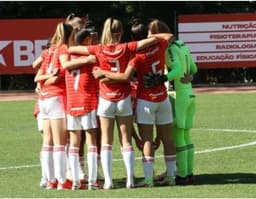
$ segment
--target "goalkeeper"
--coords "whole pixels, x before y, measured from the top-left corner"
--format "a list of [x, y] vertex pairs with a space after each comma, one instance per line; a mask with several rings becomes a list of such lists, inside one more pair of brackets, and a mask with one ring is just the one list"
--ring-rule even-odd
[[193, 184], [194, 182], [193, 170], [194, 166], [194, 145], [191, 139], [190, 130], [193, 126], [193, 122], [195, 111], [195, 96], [192, 87], [191, 81], [193, 80], [193, 76], [197, 71], [197, 67], [195, 64], [188, 48], [182, 40], [176, 40], [170, 45], [166, 54], [166, 64], [168, 68], [168, 75], [150, 74], [144, 77], [144, 84], [148, 87], [153, 87], [163, 82], [168, 81], [174, 81], [174, 88], [176, 92], [175, 107], [175, 119], [172, 131], [174, 136], [176, 148], [177, 174], [175, 180], [177, 185], [184, 185]]

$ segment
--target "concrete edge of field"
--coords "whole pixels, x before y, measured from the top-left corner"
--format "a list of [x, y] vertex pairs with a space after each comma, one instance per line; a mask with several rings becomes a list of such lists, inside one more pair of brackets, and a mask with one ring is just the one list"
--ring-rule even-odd
[[[209, 87], [205, 86], [199, 87], [194, 87], [194, 90], [196, 94], [209, 93], [217, 93], [215, 94], [222, 93], [256, 93], [256, 85], [252, 85], [254, 86], [213, 86]], [[33, 91], [0, 91], [0, 101], [11, 101], [30, 100], [37, 99], [37, 94]]]

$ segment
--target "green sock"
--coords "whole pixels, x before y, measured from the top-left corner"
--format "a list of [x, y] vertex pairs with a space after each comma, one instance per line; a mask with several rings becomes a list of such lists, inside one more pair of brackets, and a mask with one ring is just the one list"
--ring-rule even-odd
[[188, 148], [187, 153], [187, 163], [188, 169], [187, 167], [188, 171], [188, 175], [192, 175], [193, 174], [194, 162], [194, 146], [193, 144], [189, 144], [188, 146], [187, 144], [187, 150]]
[[194, 159], [195, 153], [194, 144], [192, 142], [190, 135], [189, 130], [185, 130], [184, 132], [185, 138], [186, 143], [188, 152], [187, 155], [187, 159], [188, 171], [188, 175], [189, 175], [193, 174], [194, 164]]
[[181, 177], [186, 177], [187, 175], [188, 168], [187, 161], [187, 147], [185, 146], [181, 147], [176, 147], [176, 157], [177, 171], [177, 175]]
[[182, 129], [177, 128], [173, 128], [173, 133], [176, 146], [176, 159], [177, 171], [177, 175], [181, 177], [186, 177], [187, 175], [188, 168], [187, 163], [187, 155], [188, 157], [187, 151], [188, 153], [187, 148], [184, 137], [184, 130]]

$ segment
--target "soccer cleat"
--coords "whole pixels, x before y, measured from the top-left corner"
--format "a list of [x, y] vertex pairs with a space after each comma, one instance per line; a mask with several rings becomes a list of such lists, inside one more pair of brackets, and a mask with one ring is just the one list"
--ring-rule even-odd
[[79, 190], [80, 186], [81, 185], [72, 185], [72, 190]]
[[58, 184], [57, 180], [53, 181], [48, 181], [47, 184], [46, 189], [52, 190], [50, 189], [56, 189]]
[[98, 190], [101, 189], [97, 186], [93, 185], [88, 185], [88, 190]]
[[127, 189], [131, 189], [135, 188], [134, 184], [127, 184], [126, 187]]
[[80, 179], [80, 184], [81, 184], [85, 185], [86, 184], [86, 180], [84, 179]]
[[95, 180], [97, 181], [93, 184], [96, 186], [100, 188], [102, 188], [102, 184], [99, 180]]
[[72, 186], [72, 190], [85, 190], [86, 188], [85, 184], [73, 184]]
[[154, 180], [159, 181], [161, 181], [165, 179], [167, 175], [167, 172], [164, 172], [158, 175], [154, 176]]
[[145, 178], [143, 181], [135, 185], [135, 187], [154, 187], [154, 183], [153, 178]]
[[103, 189], [108, 190], [113, 189], [113, 185], [111, 184], [104, 184]]
[[39, 185], [41, 188], [46, 188], [47, 186], [47, 179], [43, 178], [41, 178]]
[[161, 186], [174, 186], [176, 184], [174, 176], [166, 176], [162, 181], [158, 182], [158, 184], [156, 185]]
[[88, 184], [88, 190], [99, 190], [101, 188], [99, 184], [97, 182], [93, 184]]
[[68, 190], [72, 188], [72, 181], [68, 180], [67, 180], [63, 183], [58, 183], [57, 190]]
[[177, 176], [175, 178], [176, 185], [188, 185], [188, 181], [187, 177], [183, 177]]
[[192, 174], [187, 176], [187, 180], [189, 185], [194, 185], [195, 183], [195, 176]]

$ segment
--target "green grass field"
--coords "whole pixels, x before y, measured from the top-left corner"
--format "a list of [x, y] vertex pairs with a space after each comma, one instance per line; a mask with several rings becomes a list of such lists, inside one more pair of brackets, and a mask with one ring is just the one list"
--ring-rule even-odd
[[[256, 93], [252, 94], [197, 94], [197, 110], [194, 129], [192, 131], [192, 136], [196, 149], [195, 165], [196, 185], [190, 186], [161, 187], [147, 188], [139, 188], [127, 190], [122, 179], [125, 175], [124, 165], [121, 159], [121, 155], [119, 149], [119, 144], [116, 137], [114, 144], [113, 163], [113, 176], [115, 189], [111, 190], [87, 191], [89, 190], [75, 191], [66, 191], [46, 190], [39, 188], [40, 175], [39, 158], [39, 153], [41, 145], [41, 139], [40, 135], [37, 131], [36, 121], [32, 115], [34, 105], [34, 101], [0, 102], [0, 130], [1, 134], [0, 145], [0, 197], [5, 198], [74, 198], [182, 198], [256, 198], [256, 106], [255, 99]], [[156, 152], [155, 170], [158, 175], [165, 169], [161, 149]], [[142, 167], [140, 157], [140, 152], [136, 151], [135, 174], [137, 179], [141, 179], [143, 175]]]

